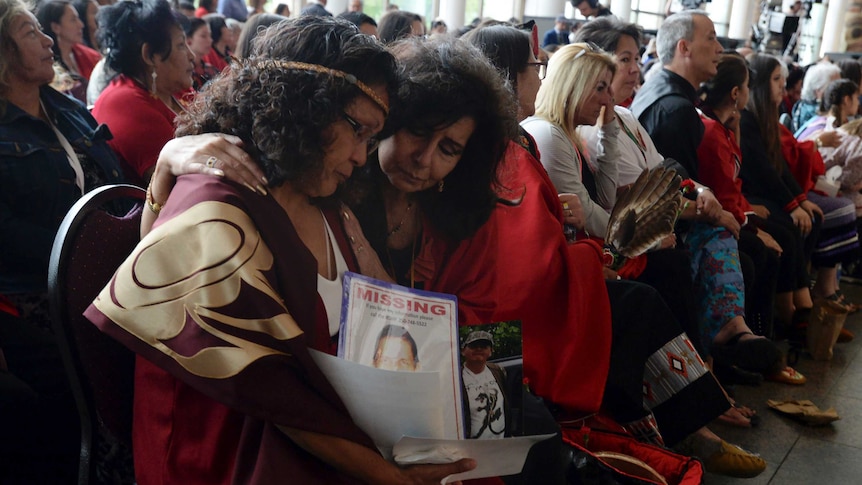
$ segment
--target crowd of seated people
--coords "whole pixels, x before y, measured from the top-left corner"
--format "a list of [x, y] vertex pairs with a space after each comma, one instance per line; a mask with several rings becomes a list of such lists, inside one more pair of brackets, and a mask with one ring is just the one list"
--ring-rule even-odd
[[[396, 466], [384, 460], [368, 436], [355, 424], [308, 350], [336, 353], [343, 274], [349, 270], [406, 286], [457, 295], [461, 326], [520, 319], [524, 330], [524, 372], [533, 391], [551, 405], [560, 421], [586, 423], [597, 413], [618, 424], [632, 439], [700, 457], [711, 472], [739, 477], [756, 476], [767, 467], [762, 457], [721, 440], [708, 426], [715, 420], [750, 428], [756, 413], [728, 397], [723, 386], [755, 378], [802, 386], [807, 379], [788, 365], [777, 340], [801, 338], [813, 307], [821, 301], [855, 312], [838, 287], [839, 269], [859, 260], [857, 216], [862, 210], [862, 128], [854, 120], [859, 110], [859, 64], [821, 62], [800, 73], [771, 55], [724, 52], [708, 15], [686, 10], [666, 18], [653, 41], [658, 67], [643, 85], [640, 66], [646, 40], [640, 27], [609, 16], [595, 16], [551, 55], [540, 49], [535, 27], [485, 19], [455, 33], [427, 36], [423, 17], [393, 9], [377, 21], [356, 9], [332, 18], [321, 1], [291, 21], [238, 1], [202, 2], [189, 19], [164, 0], [121, 1], [112, 5], [46, 0], [33, 9], [19, 0], [0, 0], [0, 357], [0, 416], [27, 446], [0, 450], [0, 481], [61, 482], [75, 475], [77, 423], [47, 315], [46, 274], [53, 237], [64, 214], [82, 194], [100, 185], [125, 181], [148, 189], [140, 244], [86, 313], [95, 325], [137, 353], [134, 448], [137, 483], [242, 483], [290, 474], [305, 483], [432, 483], [476, 465], [469, 458], [445, 465]], [[684, 179], [675, 231], [621, 267], [603, 246], [612, 209], [644, 170], [671, 167]], [[206, 359], [180, 357], [159, 342], [185, 325], [188, 308], [228, 308], [232, 314], [214, 316], [221, 338], [202, 330], [185, 334], [186, 344], [208, 349]], [[178, 281], [206, 267], [181, 294], [148, 304], [161, 289], [137, 281]], [[665, 354], [683, 355], [690, 364], [686, 379], [667, 379]], [[232, 276], [224, 279], [207, 246], [231, 243], [235, 260], [220, 261]], [[90, 113], [84, 105], [91, 71], [106, 79]], [[832, 192], [823, 191], [826, 168], [843, 167]], [[223, 337], [243, 351], [241, 359], [214, 342]], [[252, 330], [237, 325], [239, 318], [270, 322]], [[792, 107], [784, 93], [801, 85], [801, 95]], [[32, 474], [9, 467], [14, 459], [31, 465]], [[222, 365], [234, 369], [227, 379], [214, 369]], [[198, 224], [220, 220], [204, 235]], [[240, 36], [227, 23], [245, 22]]]

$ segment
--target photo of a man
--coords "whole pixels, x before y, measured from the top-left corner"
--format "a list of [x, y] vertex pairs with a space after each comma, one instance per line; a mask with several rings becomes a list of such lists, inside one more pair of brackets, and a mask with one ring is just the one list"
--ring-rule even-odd
[[418, 348], [415, 341], [408, 331], [403, 327], [389, 324], [382, 329], [378, 337], [372, 363], [375, 368], [394, 371], [407, 371], [414, 372], [419, 370]]
[[495, 364], [487, 362], [492, 355], [494, 343], [491, 333], [479, 330], [469, 333], [462, 344], [462, 398], [465, 408], [466, 436], [471, 439], [483, 439], [504, 438], [506, 429], [507, 404], [505, 398], [505, 386], [506, 374], [504, 369]]

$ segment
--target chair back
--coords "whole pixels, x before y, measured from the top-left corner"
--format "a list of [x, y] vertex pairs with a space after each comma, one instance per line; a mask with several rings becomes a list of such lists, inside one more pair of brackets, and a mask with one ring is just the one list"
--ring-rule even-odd
[[[79, 484], [100, 483], [96, 476], [98, 450], [112, 449], [107, 454], [114, 455], [124, 448], [126, 455], [131, 451], [132, 406], [135, 354], [100, 331], [82, 315], [139, 241], [140, 224], [145, 194], [143, 189], [130, 185], [111, 185], [98, 188], [85, 195], [67, 213], [55, 238], [49, 264], [49, 298], [54, 329], [79, 412], [81, 435]], [[111, 215], [105, 208], [129, 207], [128, 199], [134, 201], [134, 207], [124, 216]]]

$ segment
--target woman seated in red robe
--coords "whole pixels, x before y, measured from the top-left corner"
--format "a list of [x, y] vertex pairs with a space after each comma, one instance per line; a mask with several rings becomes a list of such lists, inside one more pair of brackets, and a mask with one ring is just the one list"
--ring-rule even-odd
[[367, 435], [354, 424], [337, 395], [310, 357], [309, 348], [331, 352], [331, 340], [338, 328], [342, 273], [348, 269], [359, 270], [331, 195], [365, 160], [387, 118], [396, 77], [395, 62], [379, 43], [341, 22], [308, 17], [269, 29], [261, 40], [269, 55], [236, 63], [230, 73], [213, 82], [179, 119], [179, 135], [221, 131], [234, 134], [267, 180], [264, 197], [223, 179], [201, 175], [180, 176], [166, 201], [149, 192], [146, 211], [159, 214], [156, 223], [86, 313], [97, 326], [138, 353], [135, 388], [134, 447], [137, 482], [143, 485], [154, 483], [201, 484], [294, 482], [308, 484], [358, 483], [439, 483], [445, 476], [472, 468], [471, 460], [400, 468], [384, 460]]

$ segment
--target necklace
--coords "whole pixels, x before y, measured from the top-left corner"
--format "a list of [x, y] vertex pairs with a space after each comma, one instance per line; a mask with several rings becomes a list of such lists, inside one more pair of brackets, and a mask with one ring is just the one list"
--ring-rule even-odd
[[388, 238], [399, 232], [402, 228], [411, 210], [413, 205], [412, 201], [408, 201], [407, 208], [400, 221], [395, 225], [393, 229], [389, 230], [387, 234], [387, 238]]
[[627, 135], [635, 144], [641, 153], [645, 163], [647, 163], [646, 152], [646, 146], [644, 141], [639, 130], [637, 130], [637, 138], [623, 121], [621, 118], [617, 118], [623, 129]]

